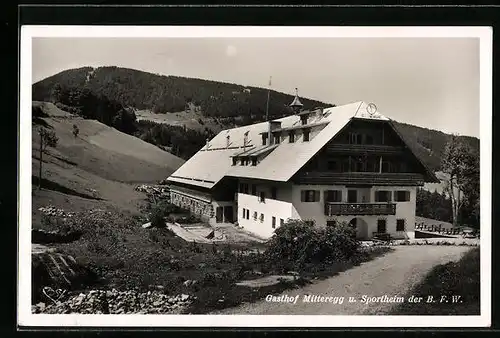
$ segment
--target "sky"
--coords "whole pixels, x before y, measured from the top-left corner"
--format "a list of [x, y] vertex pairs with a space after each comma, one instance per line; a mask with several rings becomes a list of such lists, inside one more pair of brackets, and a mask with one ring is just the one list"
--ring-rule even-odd
[[233, 83], [248, 86], [266, 87], [272, 75], [272, 89], [291, 94], [298, 88], [299, 96], [339, 105], [360, 101], [370, 102], [376, 105], [379, 112], [392, 119], [449, 133], [479, 137], [479, 38], [473, 38], [57, 38], [32, 38], [32, 79], [33, 83], [67, 69], [88, 66], [120, 66], [165, 75], [192, 77]]

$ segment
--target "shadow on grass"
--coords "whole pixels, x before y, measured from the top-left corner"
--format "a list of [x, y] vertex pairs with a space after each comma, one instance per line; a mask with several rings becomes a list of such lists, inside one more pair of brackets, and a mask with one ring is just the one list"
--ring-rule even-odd
[[32, 125], [41, 126], [49, 129], [53, 129], [53, 127], [44, 120], [42, 118], [38, 117], [33, 117], [32, 120]]
[[32, 243], [40, 244], [59, 243], [69, 243], [78, 240], [83, 235], [83, 231], [72, 231], [64, 233], [56, 232], [48, 232], [41, 229], [32, 229]]
[[[41, 183], [41, 187], [45, 189], [50, 190], [57, 191], [66, 194], [93, 200], [103, 200], [103, 199], [96, 197], [83, 193], [78, 192], [72, 189], [66, 187], [55, 182], [42, 178]], [[32, 185], [34, 186], [38, 186], [39, 182], [39, 178], [36, 176], [32, 176]]]
[[101, 282], [96, 274], [87, 267], [78, 263], [66, 255], [62, 255], [57, 253], [45, 253], [41, 254], [32, 255], [32, 282], [31, 286], [32, 290], [32, 304], [39, 302], [48, 302], [49, 300], [42, 291], [44, 287], [51, 287], [55, 289], [59, 288], [74, 291], [91, 286], [99, 286]]
[[[391, 314], [394, 315], [480, 315], [480, 261], [479, 248], [474, 248], [466, 253], [458, 262], [452, 262], [434, 267], [424, 280], [410, 291], [405, 297], [406, 301], [410, 296], [423, 297], [422, 301], [418, 303], [403, 302], [392, 309]], [[432, 296], [433, 302], [427, 302], [429, 296]]]
[[56, 155], [50, 155], [53, 157], [67, 164], [75, 166], [77, 165], [77, 163], [72, 161]]

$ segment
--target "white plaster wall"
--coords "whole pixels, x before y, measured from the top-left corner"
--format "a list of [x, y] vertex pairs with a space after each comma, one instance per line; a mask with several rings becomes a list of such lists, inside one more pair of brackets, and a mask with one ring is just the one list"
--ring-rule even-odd
[[[370, 198], [367, 202], [375, 202], [375, 191], [380, 190], [392, 191], [392, 200], [394, 200], [394, 191], [403, 190], [410, 192], [410, 201], [406, 202], [396, 202], [396, 215], [374, 216], [343, 216], [327, 217], [324, 213], [324, 190], [342, 190], [342, 202], [347, 202], [347, 190], [354, 189], [343, 186], [325, 185], [295, 185], [292, 190], [293, 200], [293, 208], [292, 217], [307, 220], [311, 219], [316, 221], [316, 226], [325, 226], [328, 221], [333, 220], [344, 221], [348, 222], [357, 217], [366, 221], [367, 225], [367, 234], [370, 238], [373, 233], [377, 231], [377, 220], [382, 218], [386, 219], [386, 225], [387, 233], [396, 238], [404, 238], [407, 236], [414, 236], [416, 200], [416, 187], [406, 186], [407, 187], [397, 186], [375, 186], [370, 189]], [[320, 190], [320, 200], [316, 202], [301, 202], [301, 190]], [[396, 232], [396, 225], [397, 219], [405, 219], [406, 228], [406, 232]], [[361, 202], [362, 194], [358, 192], [358, 202]]]
[[292, 202], [292, 184], [288, 183], [278, 182], [271, 182], [259, 180], [245, 179], [240, 179], [238, 183], [238, 188], [240, 183], [245, 183], [249, 185], [249, 190], [248, 192], [251, 196], [252, 190], [252, 185], [255, 184], [257, 188], [257, 196], [260, 196], [261, 191], [265, 192], [266, 198], [271, 198], [272, 187], [277, 187], [277, 197], [276, 199], [281, 201], [288, 202]]
[[[273, 234], [275, 229], [272, 228], [272, 216], [276, 217], [276, 228], [280, 227], [280, 219], [286, 220], [292, 217], [292, 204], [289, 202], [282, 201], [266, 198], [264, 202], [260, 202], [259, 196], [248, 195], [239, 193], [238, 196], [238, 224], [247, 230], [266, 238], [271, 237]], [[243, 218], [243, 208], [248, 209], [249, 211], [249, 219]], [[257, 220], [254, 220], [253, 216], [253, 212], [257, 212]], [[264, 214], [264, 221], [261, 222], [260, 217], [260, 213]]]
[[[337, 185], [294, 185], [292, 191], [292, 201], [295, 209], [294, 218], [299, 218], [303, 220], [315, 220], [317, 225], [326, 225], [327, 218], [324, 213], [324, 190], [342, 190], [342, 202], [347, 202], [347, 190], [345, 186]], [[316, 202], [301, 202], [301, 190], [320, 190], [320, 200]]]

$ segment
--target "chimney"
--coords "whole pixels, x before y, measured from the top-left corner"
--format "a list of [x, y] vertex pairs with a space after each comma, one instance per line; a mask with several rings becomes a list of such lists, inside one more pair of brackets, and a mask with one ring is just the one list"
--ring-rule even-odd
[[245, 152], [246, 148], [248, 139], [248, 135], [249, 131], [248, 131], [244, 133], [243, 149]]
[[230, 142], [230, 135], [227, 135], [226, 138], [226, 148], [229, 148]]

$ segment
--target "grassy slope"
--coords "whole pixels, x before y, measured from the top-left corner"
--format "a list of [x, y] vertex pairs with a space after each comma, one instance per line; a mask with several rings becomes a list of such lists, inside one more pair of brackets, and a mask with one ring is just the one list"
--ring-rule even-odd
[[[96, 121], [82, 119], [60, 110], [51, 103], [34, 102], [35, 106], [40, 104], [49, 116], [43, 119], [57, 135], [59, 139], [57, 147], [49, 149], [49, 155], [44, 155], [43, 177], [51, 187], [41, 191], [33, 190], [34, 227], [40, 219], [38, 208], [49, 204], [75, 211], [82, 210], [88, 207], [102, 207], [106, 205], [112, 205], [122, 209], [136, 210], [145, 195], [134, 191], [134, 184], [156, 182], [167, 177], [185, 161], [177, 157], [139, 139], [122, 133]], [[33, 135], [32, 172], [34, 176], [38, 175], [39, 162], [38, 158], [39, 138], [34, 124]], [[71, 132], [73, 124], [77, 125], [80, 131], [76, 139]], [[92, 198], [99, 198], [104, 200], [96, 200]]]
[[[393, 310], [393, 314], [400, 315], [480, 315], [480, 253], [479, 248], [475, 248], [466, 253], [460, 261], [436, 266], [426, 277], [422, 282], [418, 285], [407, 295], [406, 300], [410, 295], [420, 296], [426, 299], [430, 295], [434, 297], [436, 303], [412, 303], [406, 302], [397, 307]], [[452, 296], [460, 296], [458, 302], [454, 304], [452, 302]], [[441, 296], [446, 296], [447, 301], [440, 302]]]

